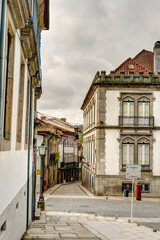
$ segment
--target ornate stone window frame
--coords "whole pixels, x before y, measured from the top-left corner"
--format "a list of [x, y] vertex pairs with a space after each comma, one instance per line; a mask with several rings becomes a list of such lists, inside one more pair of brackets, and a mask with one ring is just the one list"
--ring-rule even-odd
[[135, 104], [134, 106], [134, 110], [135, 116], [138, 116], [138, 100], [142, 98], [143, 97], [149, 100], [150, 102], [150, 116], [153, 116], [153, 102], [155, 99], [153, 97], [153, 93], [149, 92], [133, 92], [135, 93], [129, 92], [122, 92], [121, 91], [120, 96], [118, 99], [120, 102], [120, 116], [123, 116], [123, 99], [127, 98], [128, 97], [132, 98], [133, 99]]
[[134, 139], [130, 137], [125, 137], [127, 138], [123, 138], [122, 143], [122, 168], [125, 169], [126, 169], [126, 164], [123, 163], [124, 159], [123, 160], [124, 154], [124, 145], [128, 144], [126, 145], [132, 145], [133, 147], [133, 164], [135, 160], [135, 144]]
[[154, 141], [152, 133], [145, 134], [134, 132], [136, 133], [133, 132], [129, 133], [120, 133], [120, 139], [118, 139], [119, 145], [119, 160], [120, 172], [126, 169], [124, 168], [123, 167], [123, 140], [129, 138], [134, 140], [134, 164], [138, 164], [138, 142], [142, 139], [146, 139], [148, 140], [150, 144], [149, 153], [149, 161], [150, 163], [148, 168], [146, 167], [142, 167], [142, 171], [152, 171], [153, 167], [153, 145]]
[[139, 163], [139, 146], [142, 145], [149, 145], [149, 165], [141, 164], [142, 169], [150, 169], [150, 143], [149, 139], [145, 138], [147, 137], [143, 137], [141, 138], [137, 141], [138, 147], [137, 155], [138, 153], [137, 159], [138, 165]]

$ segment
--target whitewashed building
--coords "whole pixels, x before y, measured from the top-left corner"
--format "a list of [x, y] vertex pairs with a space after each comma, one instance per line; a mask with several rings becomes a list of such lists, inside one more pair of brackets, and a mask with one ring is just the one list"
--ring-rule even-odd
[[32, 213], [34, 206], [31, 201], [36, 197], [33, 194], [32, 180], [34, 164], [33, 154], [34, 120], [37, 100], [41, 94], [41, 56], [40, 52], [41, 32], [44, 29], [48, 29], [49, 24], [48, 19], [49, 1], [41, 0], [42, 1], [30, 0], [2, 0], [0, 8], [1, 12], [0, 17], [0, 92], [0, 240], [19, 240], [28, 227], [32, 219]]
[[83, 145], [84, 159], [82, 173], [83, 184], [96, 195], [121, 195], [124, 189], [131, 189], [131, 181], [126, 178], [126, 164], [141, 164], [141, 179], [135, 181], [134, 190], [136, 190], [136, 183], [142, 184], [142, 194], [148, 196], [160, 196], [160, 73], [160, 42], [156, 42], [154, 48], [154, 52], [143, 50], [133, 58], [129, 58], [107, 76], [105, 70], [97, 73], [84, 100], [82, 107], [84, 119]]

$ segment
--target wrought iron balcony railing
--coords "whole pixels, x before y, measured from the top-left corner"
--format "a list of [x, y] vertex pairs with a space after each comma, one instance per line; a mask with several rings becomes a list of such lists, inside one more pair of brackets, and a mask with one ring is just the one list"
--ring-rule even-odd
[[141, 117], [137, 116], [129, 117], [123, 116], [119, 116], [119, 126], [140, 126], [138, 127], [145, 126], [149, 126], [153, 127], [154, 125], [154, 118], [153, 116], [149, 117]]

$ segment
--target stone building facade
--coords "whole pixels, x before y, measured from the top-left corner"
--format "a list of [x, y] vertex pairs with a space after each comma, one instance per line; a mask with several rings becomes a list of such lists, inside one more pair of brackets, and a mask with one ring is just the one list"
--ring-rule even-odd
[[49, 28], [49, 18], [48, 14], [49, 6], [49, 1], [23, 0], [2, 0], [0, 3], [0, 65], [0, 190], [0, 240], [10, 239], [19, 240], [29, 225], [34, 214], [35, 204], [35, 200], [34, 181], [32, 186], [32, 181], [34, 174], [33, 143], [33, 139], [35, 135], [34, 130], [34, 123], [36, 103], [41, 94], [41, 82], [42, 78], [41, 69], [41, 56], [40, 51], [41, 35], [41, 31]]
[[[57, 173], [55, 173], [57, 177], [57, 183], [64, 183], [79, 180], [81, 180], [81, 160], [80, 155], [82, 151], [82, 144], [79, 142], [78, 137], [78, 133], [82, 130], [76, 126], [75, 126], [71, 124], [66, 121], [66, 118], [62, 118], [60, 119], [55, 117], [49, 118], [48, 118], [44, 116], [42, 117], [44, 124], [52, 126], [52, 130], [55, 129], [56, 135], [57, 138], [58, 136], [58, 147], [57, 152], [59, 156], [59, 158], [56, 167], [57, 165]], [[44, 136], [42, 140], [45, 140]], [[46, 176], [45, 175], [47, 181], [47, 174]], [[50, 174], [52, 174], [51, 171]]]
[[[47, 148], [44, 164], [44, 191], [51, 187], [52, 187], [57, 184], [57, 168], [59, 159], [58, 146], [59, 141], [59, 137], [57, 133], [57, 128], [52, 125], [48, 123], [46, 123], [40, 120], [37, 120], [38, 124], [37, 131], [37, 146], [40, 146], [44, 141], [44, 143]], [[37, 150], [37, 181], [36, 179], [37, 186], [36, 190], [38, 194], [40, 191], [40, 177], [41, 163], [41, 159]]]
[[134, 192], [136, 189], [136, 184], [139, 183], [142, 185], [142, 192], [143, 196], [160, 196], [160, 160], [159, 162], [160, 151], [160, 64], [159, 60], [160, 42], [156, 42], [154, 48], [154, 53], [149, 51], [143, 50], [133, 58], [128, 59], [108, 75], [103, 71], [97, 73], [84, 100], [82, 107], [84, 120], [83, 146], [84, 158], [82, 172], [82, 181], [85, 186], [96, 195], [121, 195], [124, 189], [131, 189], [131, 181], [126, 178], [126, 164], [141, 164], [141, 179], [135, 181], [134, 188]]

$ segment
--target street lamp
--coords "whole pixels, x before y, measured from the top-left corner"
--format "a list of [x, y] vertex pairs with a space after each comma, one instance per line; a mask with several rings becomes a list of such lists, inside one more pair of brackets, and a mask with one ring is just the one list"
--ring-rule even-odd
[[44, 162], [46, 153], [47, 145], [46, 147], [43, 141], [40, 147], [39, 145], [38, 148], [39, 154], [41, 158], [41, 168], [40, 183], [40, 194], [38, 204], [38, 208], [41, 208], [42, 211], [45, 210], [44, 196], [43, 197], [44, 187]]

